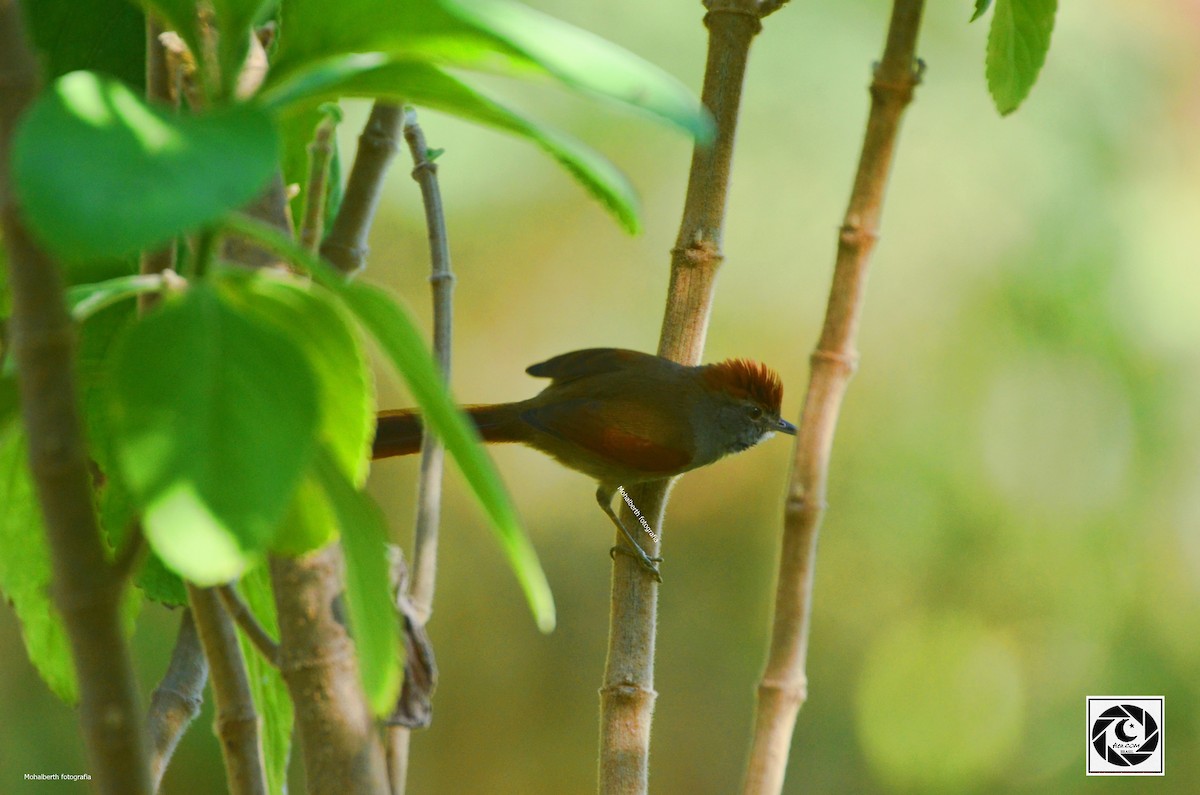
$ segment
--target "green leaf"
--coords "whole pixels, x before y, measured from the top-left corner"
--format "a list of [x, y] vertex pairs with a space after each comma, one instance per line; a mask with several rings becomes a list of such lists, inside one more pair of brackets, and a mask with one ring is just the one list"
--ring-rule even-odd
[[1028, 95], [1045, 61], [1050, 44], [1057, 7], [1057, 0], [997, 0], [988, 38], [986, 73], [988, 86], [996, 107], [1002, 116], [1014, 111]]
[[56, 81], [24, 116], [14, 139], [13, 163], [14, 186], [30, 226], [48, 250], [69, 261], [119, 255], [163, 244], [177, 234], [210, 222], [256, 197], [276, 168], [276, 135], [268, 114], [256, 106], [242, 105], [202, 115], [170, 114], [149, 106], [123, 83], [88, 72], [74, 72]]
[[988, 9], [991, 5], [992, 0], [975, 0], [975, 7], [974, 12], [968, 23], [971, 23], [980, 18]]
[[141, 10], [125, 0], [89, 0], [83, 4], [76, 0], [35, 0], [21, 5], [34, 44], [41, 56], [44, 82], [49, 82], [67, 73], [83, 69], [104, 73], [124, 81], [140, 91], [145, 80], [145, 20]]
[[365, 482], [369, 464], [369, 453], [374, 433], [374, 390], [366, 355], [352, 327], [348, 313], [324, 290], [315, 289], [310, 282], [285, 274], [264, 271], [250, 272], [231, 268], [220, 271], [219, 288], [225, 301], [243, 313], [268, 323], [284, 334], [307, 361], [317, 379], [321, 417], [319, 437], [330, 449], [343, 473], [357, 486]]
[[279, 533], [271, 550], [279, 554], [297, 556], [323, 547], [337, 538], [337, 524], [333, 511], [321, 486], [310, 473], [301, 482], [289, 506]]
[[12, 423], [0, 427], [0, 519], [0, 591], [11, 602], [20, 622], [22, 636], [29, 659], [52, 691], [65, 702], [74, 705], [78, 699], [78, 688], [64, 623], [50, 597], [51, 567], [40, 508], [37, 503], [26, 460], [25, 438], [18, 424]]
[[337, 465], [331, 451], [323, 448], [316, 458], [315, 472], [336, 514], [341, 529], [346, 571], [346, 602], [359, 660], [360, 672], [368, 702], [377, 716], [387, 714], [394, 708], [401, 682], [400, 641], [396, 609], [392, 602], [386, 547], [386, 527], [382, 514], [367, 495], [357, 490]]
[[[366, 357], [344, 309], [324, 290], [314, 290], [310, 284], [293, 277], [261, 271], [253, 273], [232, 269], [221, 272], [224, 297], [242, 311], [252, 314], [282, 331], [305, 357], [318, 379], [321, 412], [320, 439], [332, 452], [343, 474], [358, 486], [364, 484], [369, 466], [369, 451], [374, 432], [374, 399], [373, 384]], [[271, 550], [295, 555], [325, 546], [337, 533], [332, 513], [319, 486], [307, 475], [298, 487]]]
[[[274, 795], [282, 795], [286, 790], [286, 777], [294, 715], [294, 709], [284, 681], [276, 665], [264, 659], [257, 649], [239, 629], [239, 638], [247, 668], [247, 675], [257, 711], [262, 720], [262, 747], [269, 791]], [[260, 626], [276, 640], [279, 636], [277, 618], [268, 574], [265, 566], [259, 566], [246, 574], [239, 582], [238, 589], [248, 607]]]
[[[626, 230], [635, 234], [638, 230], [638, 199], [630, 182], [612, 163], [598, 153], [560, 132], [539, 124], [506, 107], [435, 67], [417, 62], [388, 63], [363, 70], [336, 69], [336, 64], [328, 64], [330, 74], [338, 74], [337, 79], [320, 84], [315, 78], [307, 81], [308, 100], [336, 99], [343, 96], [383, 98], [438, 110], [472, 122], [489, 126], [530, 140], [556, 159], [596, 198], [615, 215]], [[297, 100], [296, 93], [284, 93], [294, 86], [285, 85], [276, 93], [263, 98], [269, 104], [285, 104]], [[361, 61], [360, 56], [347, 56], [346, 60]]]
[[264, 321], [229, 306], [210, 285], [198, 283], [181, 296], [172, 296], [128, 331], [113, 353], [112, 426], [121, 473], [143, 511], [143, 527], [150, 545], [170, 568], [200, 585], [213, 585], [239, 576], [273, 540], [278, 524], [312, 455], [320, 418], [318, 385], [307, 361], [285, 336]]
[[286, 236], [269, 227], [242, 217], [230, 216], [225, 223], [229, 230], [248, 237], [310, 273], [317, 282], [339, 296], [379, 344], [393, 367], [404, 380], [420, 406], [424, 416], [456, 461], [492, 523], [505, 554], [523, 590], [540, 629], [545, 632], [552, 631], [555, 621], [553, 598], [533, 547], [522, 530], [515, 511], [491, 460], [483, 448], [477, 431], [456, 406], [443, 385], [435, 363], [406, 311], [380, 290], [364, 283], [346, 280], [328, 264], [311, 255]]
[[125, 299], [135, 297], [140, 294], [157, 291], [163, 288], [164, 278], [159, 273], [118, 277], [95, 283], [78, 285], [68, 288], [65, 296], [73, 318], [77, 322], [83, 322], [98, 312]]
[[440, 65], [496, 72], [517, 77], [552, 77], [573, 89], [602, 96], [639, 109], [707, 141], [712, 135], [711, 122], [698, 101], [679, 81], [646, 61], [599, 37], [510, 0], [406, 0], [396, 3], [379, 3], [372, 0], [347, 0], [334, 4], [318, 0], [292, 0], [281, 7], [281, 40], [268, 85], [279, 84], [331, 57], [356, 53], [381, 53], [396, 61], [424, 61]]

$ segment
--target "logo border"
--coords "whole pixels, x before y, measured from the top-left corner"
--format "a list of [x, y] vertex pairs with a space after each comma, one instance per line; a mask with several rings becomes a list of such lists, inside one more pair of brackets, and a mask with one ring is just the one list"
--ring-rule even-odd
[[[1165, 696], [1160, 695], [1150, 696], [1121, 695], [1090, 696], [1085, 696], [1085, 770], [1087, 776], [1165, 776]], [[1092, 711], [1092, 700], [1111, 701], [1157, 701], [1159, 706], [1159, 745], [1158, 754], [1160, 762], [1157, 770], [1139, 770], [1131, 769], [1114, 771], [1106, 770], [1092, 771], [1092, 745], [1091, 732], [1093, 720]]]

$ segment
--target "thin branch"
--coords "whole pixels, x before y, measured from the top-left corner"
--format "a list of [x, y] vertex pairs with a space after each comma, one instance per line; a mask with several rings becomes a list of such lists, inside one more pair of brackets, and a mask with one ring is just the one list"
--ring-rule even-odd
[[333, 113], [326, 113], [318, 124], [313, 139], [308, 146], [309, 162], [309, 177], [304, 196], [304, 207], [300, 230], [300, 243], [309, 252], [316, 253], [324, 227], [324, 216], [326, 192], [335, 144], [334, 138], [339, 118]]
[[28, 442], [29, 462], [42, 512], [51, 559], [54, 599], [65, 623], [80, 690], [80, 722], [96, 791], [107, 794], [148, 795], [151, 791], [149, 764], [133, 670], [119, 615], [124, 581], [114, 576], [94, 509], [88, 453], [80, 419], [74, 372], [74, 331], [66, 306], [60, 270], [30, 237], [11, 193], [8, 168], [14, 126], [37, 90], [37, 61], [24, 36], [19, 5], [15, 0], [0, 0], [0, 205], [12, 303], [13, 352], [18, 369], [22, 419]]
[[[708, 3], [705, 23], [710, 33], [701, 100], [714, 117], [716, 128], [713, 144], [694, 148], [681, 225], [671, 259], [671, 274], [658, 354], [685, 364], [698, 364], [702, 353], [713, 299], [715, 277], [722, 260], [721, 244], [735, 133], [750, 43], [762, 28], [755, 0], [724, 0]], [[653, 672], [658, 586], [630, 555], [614, 557], [608, 655], [601, 696], [599, 787], [601, 793], [638, 793], [647, 792], [650, 733], [655, 697]], [[632, 499], [654, 526], [658, 538], [662, 537], [661, 525], [671, 481], [660, 481], [627, 489]], [[654, 539], [645, 552], [657, 557], [661, 543]], [[622, 507], [625, 522], [635, 521], [627, 507]]]
[[328, 236], [321, 245], [320, 254], [344, 273], [355, 273], [364, 267], [368, 250], [367, 239], [381, 195], [387, 169], [397, 150], [404, 112], [400, 106], [376, 100], [362, 133], [343, 199]]
[[[431, 651], [425, 638], [427, 660], [416, 654], [432, 609], [436, 575], [442, 480], [444, 465], [444, 447], [437, 438], [427, 430], [423, 435], [414, 537], [413, 572], [407, 600], [412, 609], [412, 615], [405, 614], [406, 662], [405, 688], [411, 689], [409, 684], [418, 674], [425, 675], [433, 668]], [[444, 380], [449, 380], [451, 357], [453, 275], [436, 164], [430, 153], [414, 110], [407, 107], [404, 119], [404, 134], [414, 165], [412, 176], [420, 185], [425, 213], [430, 251], [433, 307], [433, 348]], [[396, 725], [387, 728], [389, 772], [393, 795], [403, 795], [406, 784], [410, 736], [410, 726]]]
[[251, 643], [271, 666], [278, 668], [279, 646], [256, 619], [233, 585], [225, 584], [215, 588], [223, 606]]
[[921, 67], [914, 57], [924, 0], [895, 0], [882, 61], [877, 65], [870, 90], [871, 108], [852, 194], [838, 241], [838, 250], [822, 334], [811, 359], [811, 375], [801, 417], [785, 511], [782, 546], [770, 651], [759, 688], [753, 743], [743, 792], [747, 795], [764, 795], [781, 792], [796, 717], [807, 696], [806, 662], [817, 539], [825, 504], [829, 457], [840, 405], [857, 362], [855, 341], [864, 301], [870, 255], [877, 239], [883, 199], [901, 119], [919, 81]]
[[216, 732], [221, 743], [229, 790], [232, 795], [265, 795], [267, 788], [261, 741], [261, 722], [255, 708], [242, 652], [232, 620], [222, 607], [215, 589], [200, 587], [187, 583], [188, 598], [203, 648], [211, 670], [211, 680], [216, 712]]
[[[173, 91], [172, 76], [168, 63], [167, 51], [160, 38], [164, 28], [154, 14], [146, 13], [146, 97], [150, 102], [178, 108], [178, 93]], [[157, 274], [176, 269], [176, 249], [173, 241], [158, 249], [143, 252], [140, 259], [139, 268], [141, 274]], [[139, 311], [145, 312], [159, 300], [161, 294], [155, 292], [140, 294], [137, 299]]]
[[117, 551], [112, 564], [114, 576], [123, 581], [128, 578], [132, 577], [145, 558], [145, 553], [148, 547], [140, 522], [134, 522], [123, 546]]
[[208, 669], [191, 610], [185, 610], [182, 615], [178, 636], [166, 673], [152, 694], [146, 722], [151, 749], [151, 773], [154, 790], [158, 790], [164, 773], [180, 740], [193, 720], [199, 715], [203, 701], [203, 692], [208, 676]]
[[[451, 364], [451, 348], [453, 321], [452, 300], [454, 282], [436, 162], [432, 159], [414, 110], [409, 108], [406, 115], [404, 133], [414, 164], [412, 175], [420, 186], [425, 213], [431, 261], [431, 284], [433, 307], [433, 351], [444, 381], [449, 381]], [[426, 432], [423, 438], [415, 529], [413, 571], [409, 593], [420, 623], [426, 624], [431, 614], [436, 574], [444, 448], [435, 435]]]

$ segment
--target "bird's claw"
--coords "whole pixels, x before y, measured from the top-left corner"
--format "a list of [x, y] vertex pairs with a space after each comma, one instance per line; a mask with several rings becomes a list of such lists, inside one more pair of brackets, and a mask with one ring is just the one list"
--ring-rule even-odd
[[644, 552], [631, 550], [623, 545], [619, 544], [614, 546], [610, 550], [610, 557], [615, 560], [616, 555], [618, 552], [635, 558], [641, 565], [658, 583], [662, 584], [662, 577], [657, 565], [663, 561], [663, 557], [653, 557], [647, 556]]

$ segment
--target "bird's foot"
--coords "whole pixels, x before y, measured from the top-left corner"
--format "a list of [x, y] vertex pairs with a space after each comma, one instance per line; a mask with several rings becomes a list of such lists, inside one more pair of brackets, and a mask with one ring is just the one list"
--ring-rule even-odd
[[644, 569], [648, 571], [651, 575], [658, 583], [662, 584], [662, 579], [660, 571], [657, 565], [663, 561], [663, 557], [651, 557], [645, 554], [645, 552], [639, 549], [635, 551], [621, 544], [613, 546], [610, 550], [610, 555], [614, 560], [617, 553], [625, 554], [634, 558], [639, 562]]

